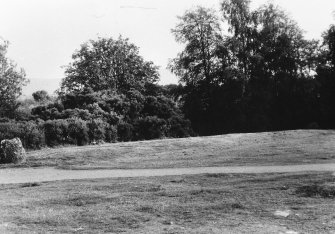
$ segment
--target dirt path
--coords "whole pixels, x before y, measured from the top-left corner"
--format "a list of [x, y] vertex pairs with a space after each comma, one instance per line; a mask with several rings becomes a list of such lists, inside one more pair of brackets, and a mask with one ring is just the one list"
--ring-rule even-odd
[[64, 180], [92, 179], [107, 178], [134, 177], [170, 176], [171, 175], [188, 175], [199, 174], [242, 173], [246, 174], [261, 173], [276, 173], [295, 172], [318, 171], [324, 171], [335, 172], [335, 164], [310, 164], [308, 165], [297, 165], [275, 166], [255, 166], [233, 167], [210, 167], [188, 168], [151, 169], [113, 170], [63, 170], [52, 168], [40, 168], [32, 169], [34, 168], [20, 169], [21, 168], [13, 169], [4, 169], [0, 170], [0, 184], [10, 184], [53, 181]]

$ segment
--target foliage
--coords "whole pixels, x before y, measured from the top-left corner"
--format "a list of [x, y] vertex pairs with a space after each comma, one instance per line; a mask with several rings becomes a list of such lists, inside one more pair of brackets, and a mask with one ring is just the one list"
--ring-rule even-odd
[[47, 145], [52, 147], [69, 143], [68, 122], [65, 120], [49, 120], [45, 122], [44, 126], [44, 130], [46, 142]]
[[96, 142], [100, 142], [105, 141], [106, 137], [106, 132], [109, 127], [109, 124], [105, 122], [101, 119], [93, 119], [87, 122], [87, 124], [89, 137], [91, 141]]
[[70, 141], [74, 144], [81, 146], [88, 144], [89, 141], [88, 128], [86, 123], [87, 122], [78, 118], [72, 118], [68, 120], [68, 135], [70, 139]]
[[335, 128], [335, 107], [334, 109], [335, 103], [335, 49], [335, 27], [333, 24], [323, 35], [323, 41], [322, 52], [320, 58], [320, 63], [318, 64], [317, 71], [316, 79], [318, 83], [319, 109], [320, 109], [320, 122], [322, 127], [327, 128]]
[[45, 137], [43, 129], [43, 126], [33, 121], [22, 122], [18, 122], [8, 121], [10, 122], [0, 123], [0, 141], [6, 139], [12, 139], [17, 137], [21, 140], [23, 145], [25, 148], [34, 149], [39, 149], [45, 146]]
[[142, 90], [146, 83], [155, 83], [158, 79], [158, 68], [151, 62], [144, 61], [144, 60], [139, 54], [138, 47], [128, 41], [120, 36], [117, 40], [110, 38], [100, 38], [96, 41], [92, 40], [82, 45], [80, 49], [74, 53], [72, 57], [74, 61], [66, 67], [66, 76], [63, 80], [61, 86], [62, 92], [67, 94], [70, 93], [75, 94], [80, 93], [84, 93], [89, 90], [95, 91], [108, 90], [118, 91], [119, 92], [124, 93], [131, 89]]
[[37, 91], [32, 94], [33, 97], [36, 102], [43, 102], [49, 100], [50, 98], [48, 94], [45, 90], [39, 90], [41, 91]]
[[194, 135], [194, 133], [191, 127], [191, 122], [188, 120], [186, 120], [180, 116], [173, 116], [168, 120], [168, 124], [169, 128], [167, 134], [168, 137], [176, 138], [189, 137]]
[[16, 64], [12, 61], [7, 58], [6, 55], [9, 42], [6, 41], [0, 44], [0, 117], [5, 116], [13, 117], [13, 113], [18, 106], [17, 99], [21, 94], [23, 86], [27, 84], [28, 80], [27, 81], [25, 73], [22, 68], [18, 69]]
[[153, 139], [162, 138], [166, 136], [167, 124], [165, 120], [157, 117], [158, 116], [146, 116], [146, 117], [138, 119], [135, 123], [136, 135], [136, 139], [139, 140], [148, 140]]
[[173, 72], [177, 74], [180, 78], [180, 81], [188, 85], [194, 85], [203, 80], [210, 82], [218, 67], [215, 51], [217, 45], [221, 39], [218, 19], [213, 10], [201, 7], [197, 7], [194, 11], [187, 11], [183, 16], [178, 17], [179, 23], [172, 31], [176, 38], [177, 42], [184, 43], [186, 48], [178, 55], [178, 57], [171, 61], [169, 66]]
[[[87, 140], [85, 130], [81, 133], [75, 131], [74, 135], [84, 135], [84, 141], [80, 143], [73, 137], [69, 135], [69, 130], [67, 127], [65, 143], [61, 140], [64, 136], [55, 140], [56, 144], [77, 144], [95, 143], [104, 141], [108, 142], [121, 141], [128, 141], [140, 139], [149, 139], [165, 137], [178, 137], [189, 136], [193, 134], [188, 121], [184, 119], [183, 115], [176, 102], [169, 97], [162, 95], [168, 92], [158, 85], [149, 86], [150, 91], [145, 90], [143, 94], [137, 90], [133, 89], [129, 90], [126, 94], [118, 94], [113, 91], [103, 91], [95, 92], [91, 91], [84, 94], [75, 95], [69, 94], [62, 96], [59, 103], [57, 102], [46, 105], [38, 106], [32, 109], [33, 118], [39, 118], [45, 120], [67, 120], [73, 118], [86, 122], [88, 138]], [[147, 92], [157, 96], [146, 95]], [[47, 145], [54, 145], [51, 141]], [[158, 126], [157, 130], [153, 129]]]
[[108, 125], [105, 130], [105, 141], [111, 143], [113, 143], [117, 141], [118, 136], [117, 127], [113, 125]]
[[[177, 42], [184, 43], [184, 49], [169, 65], [170, 69], [180, 78], [180, 83], [184, 85], [180, 102], [186, 118], [190, 119], [194, 130], [202, 135], [209, 135], [236, 132], [264, 131], [303, 128], [320, 121], [318, 114], [318, 82], [312, 78], [321, 59], [318, 41], [304, 39], [302, 31], [294, 21], [290, 19], [284, 11], [272, 4], [264, 5], [254, 11], [249, 8], [250, 1], [232, 0], [223, 0], [221, 4], [220, 12], [223, 17], [221, 22], [213, 10], [199, 7], [191, 11], [187, 11], [183, 16], [178, 18], [179, 22], [173, 30]], [[228, 32], [221, 29], [220, 25], [228, 25]], [[332, 54], [328, 53], [329, 61]], [[205, 46], [202, 50], [201, 45]]]
[[133, 135], [134, 129], [133, 125], [130, 124], [125, 122], [122, 122], [117, 125], [118, 139], [119, 141], [128, 142], [126, 141], [131, 141], [133, 139]]

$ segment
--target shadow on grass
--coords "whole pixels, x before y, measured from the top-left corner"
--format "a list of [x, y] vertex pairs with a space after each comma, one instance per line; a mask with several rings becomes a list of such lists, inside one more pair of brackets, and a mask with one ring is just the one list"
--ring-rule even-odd
[[335, 185], [323, 185], [314, 184], [310, 185], [305, 185], [298, 188], [297, 187], [296, 193], [299, 195], [306, 197], [312, 197], [331, 198], [335, 198]]

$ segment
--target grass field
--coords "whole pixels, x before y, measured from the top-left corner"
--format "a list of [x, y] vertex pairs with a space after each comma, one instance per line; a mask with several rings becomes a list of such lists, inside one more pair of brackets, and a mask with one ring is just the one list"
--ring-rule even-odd
[[[53, 149], [46, 149], [29, 152], [27, 162], [19, 167], [58, 167], [70, 169], [83, 168], [93, 169], [96, 168], [116, 169], [121, 168], [129, 169], [138, 168], [165, 168], [182, 167], [252, 165], [278, 165], [320, 163], [324, 163], [335, 162], [335, 131], [323, 130], [300, 130], [298, 131], [272, 132], [264, 133], [232, 134], [220, 136], [188, 138], [182, 139], [171, 139], [148, 141], [107, 144], [99, 146], [68, 147]], [[0, 167], [8, 167], [8, 165], [0, 165]]]
[[[335, 174], [323, 172], [248, 174], [210, 174], [175, 176], [82, 180], [19, 184], [0, 185], [0, 233], [288, 233], [335, 233]], [[100, 146], [70, 147], [29, 152], [28, 162], [22, 167], [57, 167], [77, 169], [112, 168], [160, 168], [208, 166], [261, 165], [279, 165], [311, 163], [326, 163], [335, 161], [335, 131], [290, 131], [284, 132], [249, 134], [237, 134], [201, 138], [175, 139], [111, 144]]]
[[223, 175], [216, 174], [212, 175], [177, 176], [145, 178], [133, 178], [53, 182], [37, 184], [5, 185], [0, 186], [0, 233], [7, 233], [330, 233], [335, 230], [335, 185], [335, 177], [329, 173], [315, 173], [311, 174], [278, 174], [256, 175], [239, 175], [235, 174]]

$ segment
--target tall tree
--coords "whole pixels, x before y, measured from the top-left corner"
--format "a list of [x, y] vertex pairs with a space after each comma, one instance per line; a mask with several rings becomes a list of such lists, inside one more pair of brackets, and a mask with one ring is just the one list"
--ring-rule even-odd
[[96, 41], [92, 40], [82, 45], [80, 49], [74, 53], [72, 57], [74, 61], [67, 66], [65, 72], [66, 76], [63, 80], [61, 86], [61, 90], [66, 93], [77, 92], [83, 92], [87, 90], [99, 91], [104, 90], [110, 90], [124, 93], [131, 89], [135, 89], [139, 90], [143, 89], [146, 83], [155, 83], [159, 80], [158, 69], [152, 62], [146, 61], [140, 56], [138, 47], [128, 41], [120, 36], [117, 40], [110, 38], [100, 38]]
[[22, 87], [27, 84], [28, 80], [27, 81], [25, 73], [22, 68], [18, 69], [16, 64], [11, 60], [6, 57], [7, 49], [9, 44], [8, 41], [4, 41], [0, 46], [0, 116], [6, 116], [10, 117], [13, 115], [14, 111], [18, 106], [17, 99], [22, 93]]
[[320, 59], [320, 63], [317, 69], [316, 79], [319, 83], [320, 118], [321, 118], [322, 127], [329, 128], [335, 128], [335, 75], [335, 25], [331, 25], [327, 31], [323, 35], [323, 44], [321, 49], [322, 51]]
[[187, 12], [182, 16], [178, 17], [179, 22], [172, 31], [175, 36], [177, 42], [185, 44], [185, 48], [176, 58], [171, 61], [169, 66], [172, 71], [180, 77], [180, 82], [181, 82], [187, 85], [195, 85], [200, 81], [204, 81], [208, 83], [211, 83], [217, 68], [217, 59], [215, 55], [216, 48], [218, 43], [221, 39], [219, 21], [214, 11], [210, 9], [201, 7], [197, 7], [196, 9]]
[[221, 9], [223, 16], [224, 20], [228, 23], [228, 30], [231, 34], [228, 40], [229, 42], [229, 48], [232, 53], [236, 58], [234, 61], [236, 62], [234, 65], [241, 69], [243, 74], [245, 74], [247, 80], [249, 75], [248, 72], [249, 59], [251, 51], [251, 43], [253, 40], [253, 32], [255, 28], [253, 22], [254, 24], [254, 19], [252, 13], [249, 8], [250, 0], [224, 0], [221, 4]]
[[[186, 84], [183, 97], [183, 107], [186, 115], [192, 122], [194, 129], [201, 134], [216, 134], [234, 131], [255, 131], [294, 128], [294, 126], [305, 127], [312, 118], [304, 117], [310, 114], [310, 108], [305, 108], [310, 99], [315, 103], [315, 92], [312, 91], [315, 83], [311, 78], [316, 66], [316, 57], [318, 49], [318, 42], [304, 39], [302, 31], [294, 21], [290, 19], [284, 11], [272, 4], [268, 4], [252, 11], [249, 6], [250, 0], [222, 0], [221, 5], [222, 23], [216, 17], [213, 10], [201, 8], [186, 12], [184, 16], [179, 17], [179, 23], [173, 31], [176, 37], [177, 41], [185, 44], [184, 50], [172, 62], [172, 69], [179, 77], [182, 84]], [[306, 93], [312, 98], [303, 98]], [[222, 30], [225, 26], [229, 31]], [[209, 43], [200, 43], [204, 41]]]

